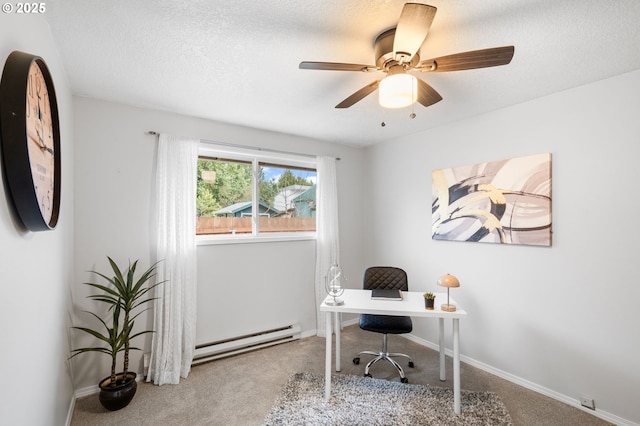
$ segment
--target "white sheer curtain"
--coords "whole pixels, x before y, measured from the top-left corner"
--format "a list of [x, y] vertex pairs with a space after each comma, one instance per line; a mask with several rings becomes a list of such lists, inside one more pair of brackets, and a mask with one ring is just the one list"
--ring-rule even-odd
[[[315, 285], [316, 303], [317, 308], [326, 297], [325, 284], [325, 276], [330, 266], [335, 263], [339, 263], [339, 235], [336, 167], [336, 159], [332, 157], [317, 156], [317, 208], [316, 212], [317, 228]], [[317, 334], [323, 336], [327, 331], [324, 313], [317, 309]]]
[[199, 140], [187, 139], [161, 134], [158, 143], [155, 211], [157, 218], [157, 258], [160, 262], [157, 271], [157, 281], [168, 281], [157, 287], [154, 314], [154, 330], [150, 363], [147, 381], [152, 381], [158, 385], [179, 383], [180, 377], [186, 378], [190, 371], [195, 346], [196, 316], [196, 250], [195, 233], [197, 165]]

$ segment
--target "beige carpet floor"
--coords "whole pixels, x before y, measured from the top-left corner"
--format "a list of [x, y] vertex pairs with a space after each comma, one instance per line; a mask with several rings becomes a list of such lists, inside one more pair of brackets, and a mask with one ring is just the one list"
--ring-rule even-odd
[[[311, 337], [296, 341], [227, 358], [194, 367], [189, 376], [178, 385], [155, 386], [147, 383], [139, 383], [137, 394], [128, 407], [116, 412], [110, 412], [101, 407], [96, 394], [77, 400], [71, 424], [75, 426], [126, 425], [219, 425], [230, 426], [261, 425], [291, 374], [301, 372], [324, 374], [325, 338]], [[507, 408], [515, 425], [584, 426], [610, 425], [608, 423], [590, 414], [514, 384], [466, 364], [461, 363], [461, 389], [496, 392]], [[438, 353], [399, 336], [389, 336], [390, 351], [410, 354], [414, 358], [415, 368], [405, 368], [410, 383], [451, 387], [451, 360], [447, 356], [448, 379], [445, 383], [439, 380]], [[380, 350], [381, 335], [362, 331], [356, 325], [345, 328], [342, 335], [342, 370], [340, 374], [363, 375], [364, 365], [354, 365], [351, 360], [359, 350]], [[386, 363], [378, 363], [372, 370], [373, 377], [399, 381], [394, 369]]]

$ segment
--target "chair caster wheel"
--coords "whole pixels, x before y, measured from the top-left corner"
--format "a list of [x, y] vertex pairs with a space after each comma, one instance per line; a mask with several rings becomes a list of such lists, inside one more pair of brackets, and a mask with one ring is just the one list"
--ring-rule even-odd
[[408, 365], [410, 368], [414, 368], [414, 363], [413, 361], [409, 361], [408, 364]]
[[401, 378], [401, 382], [404, 383], [408, 383], [408, 379], [405, 377], [406, 378]]
[[368, 373], [364, 375], [364, 377], [368, 377], [371, 378], [372, 376], [372, 375]]
[[353, 364], [358, 365], [359, 365], [360, 361], [360, 359], [361, 358], [357, 357], [353, 359]]

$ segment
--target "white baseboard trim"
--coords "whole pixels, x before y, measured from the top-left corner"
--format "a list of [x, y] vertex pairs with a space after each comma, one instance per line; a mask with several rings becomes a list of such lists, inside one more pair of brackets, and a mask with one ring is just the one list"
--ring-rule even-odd
[[355, 319], [348, 320], [343, 322], [342, 325], [344, 327], [357, 324], [359, 323], [359, 318], [355, 318]]
[[[324, 338], [326, 337], [326, 334], [324, 330], [320, 331], [316, 329], [309, 332], [303, 332], [300, 337], [305, 337], [316, 336]], [[341, 329], [342, 329], [347, 326], [358, 324], [359, 320], [358, 318], [357, 318], [341, 322]]]
[[311, 330], [301, 332], [300, 336], [301, 340], [303, 338], [317, 336], [317, 330], [315, 329]]
[[74, 395], [71, 399], [66, 419], [65, 426], [70, 426], [75, 408], [76, 400], [77, 398], [74, 393]]
[[98, 393], [99, 389], [98, 385], [94, 385], [75, 391], [70, 403], [66, 420], [65, 426], [70, 426], [75, 408], [76, 401], [80, 398], [94, 394]]
[[[617, 425], [620, 426], [640, 426], [639, 424], [615, 415], [606, 411], [597, 408], [593, 410], [583, 407], [578, 399], [572, 398], [532, 382], [463, 355], [461, 355], [460, 360], [465, 363], [499, 377], [503, 379], [551, 398], [581, 410], [582, 411]], [[403, 334], [402, 337], [429, 348], [438, 351], [440, 347], [436, 344], [411, 334]], [[445, 348], [445, 354], [451, 358], [453, 355], [453, 350]]]
[[80, 389], [75, 392], [75, 399], [77, 399], [99, 393], [99, 389], [98, 385], [94, 385]]

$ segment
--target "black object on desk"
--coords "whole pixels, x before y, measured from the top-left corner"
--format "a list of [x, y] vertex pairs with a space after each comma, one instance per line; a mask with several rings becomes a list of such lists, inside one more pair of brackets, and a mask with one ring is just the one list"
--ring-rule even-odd
[[393, 289], [372, 289], [372, 293], [371, 298], [375, 300], [401, 300], [403, 299], [401, 290]]

